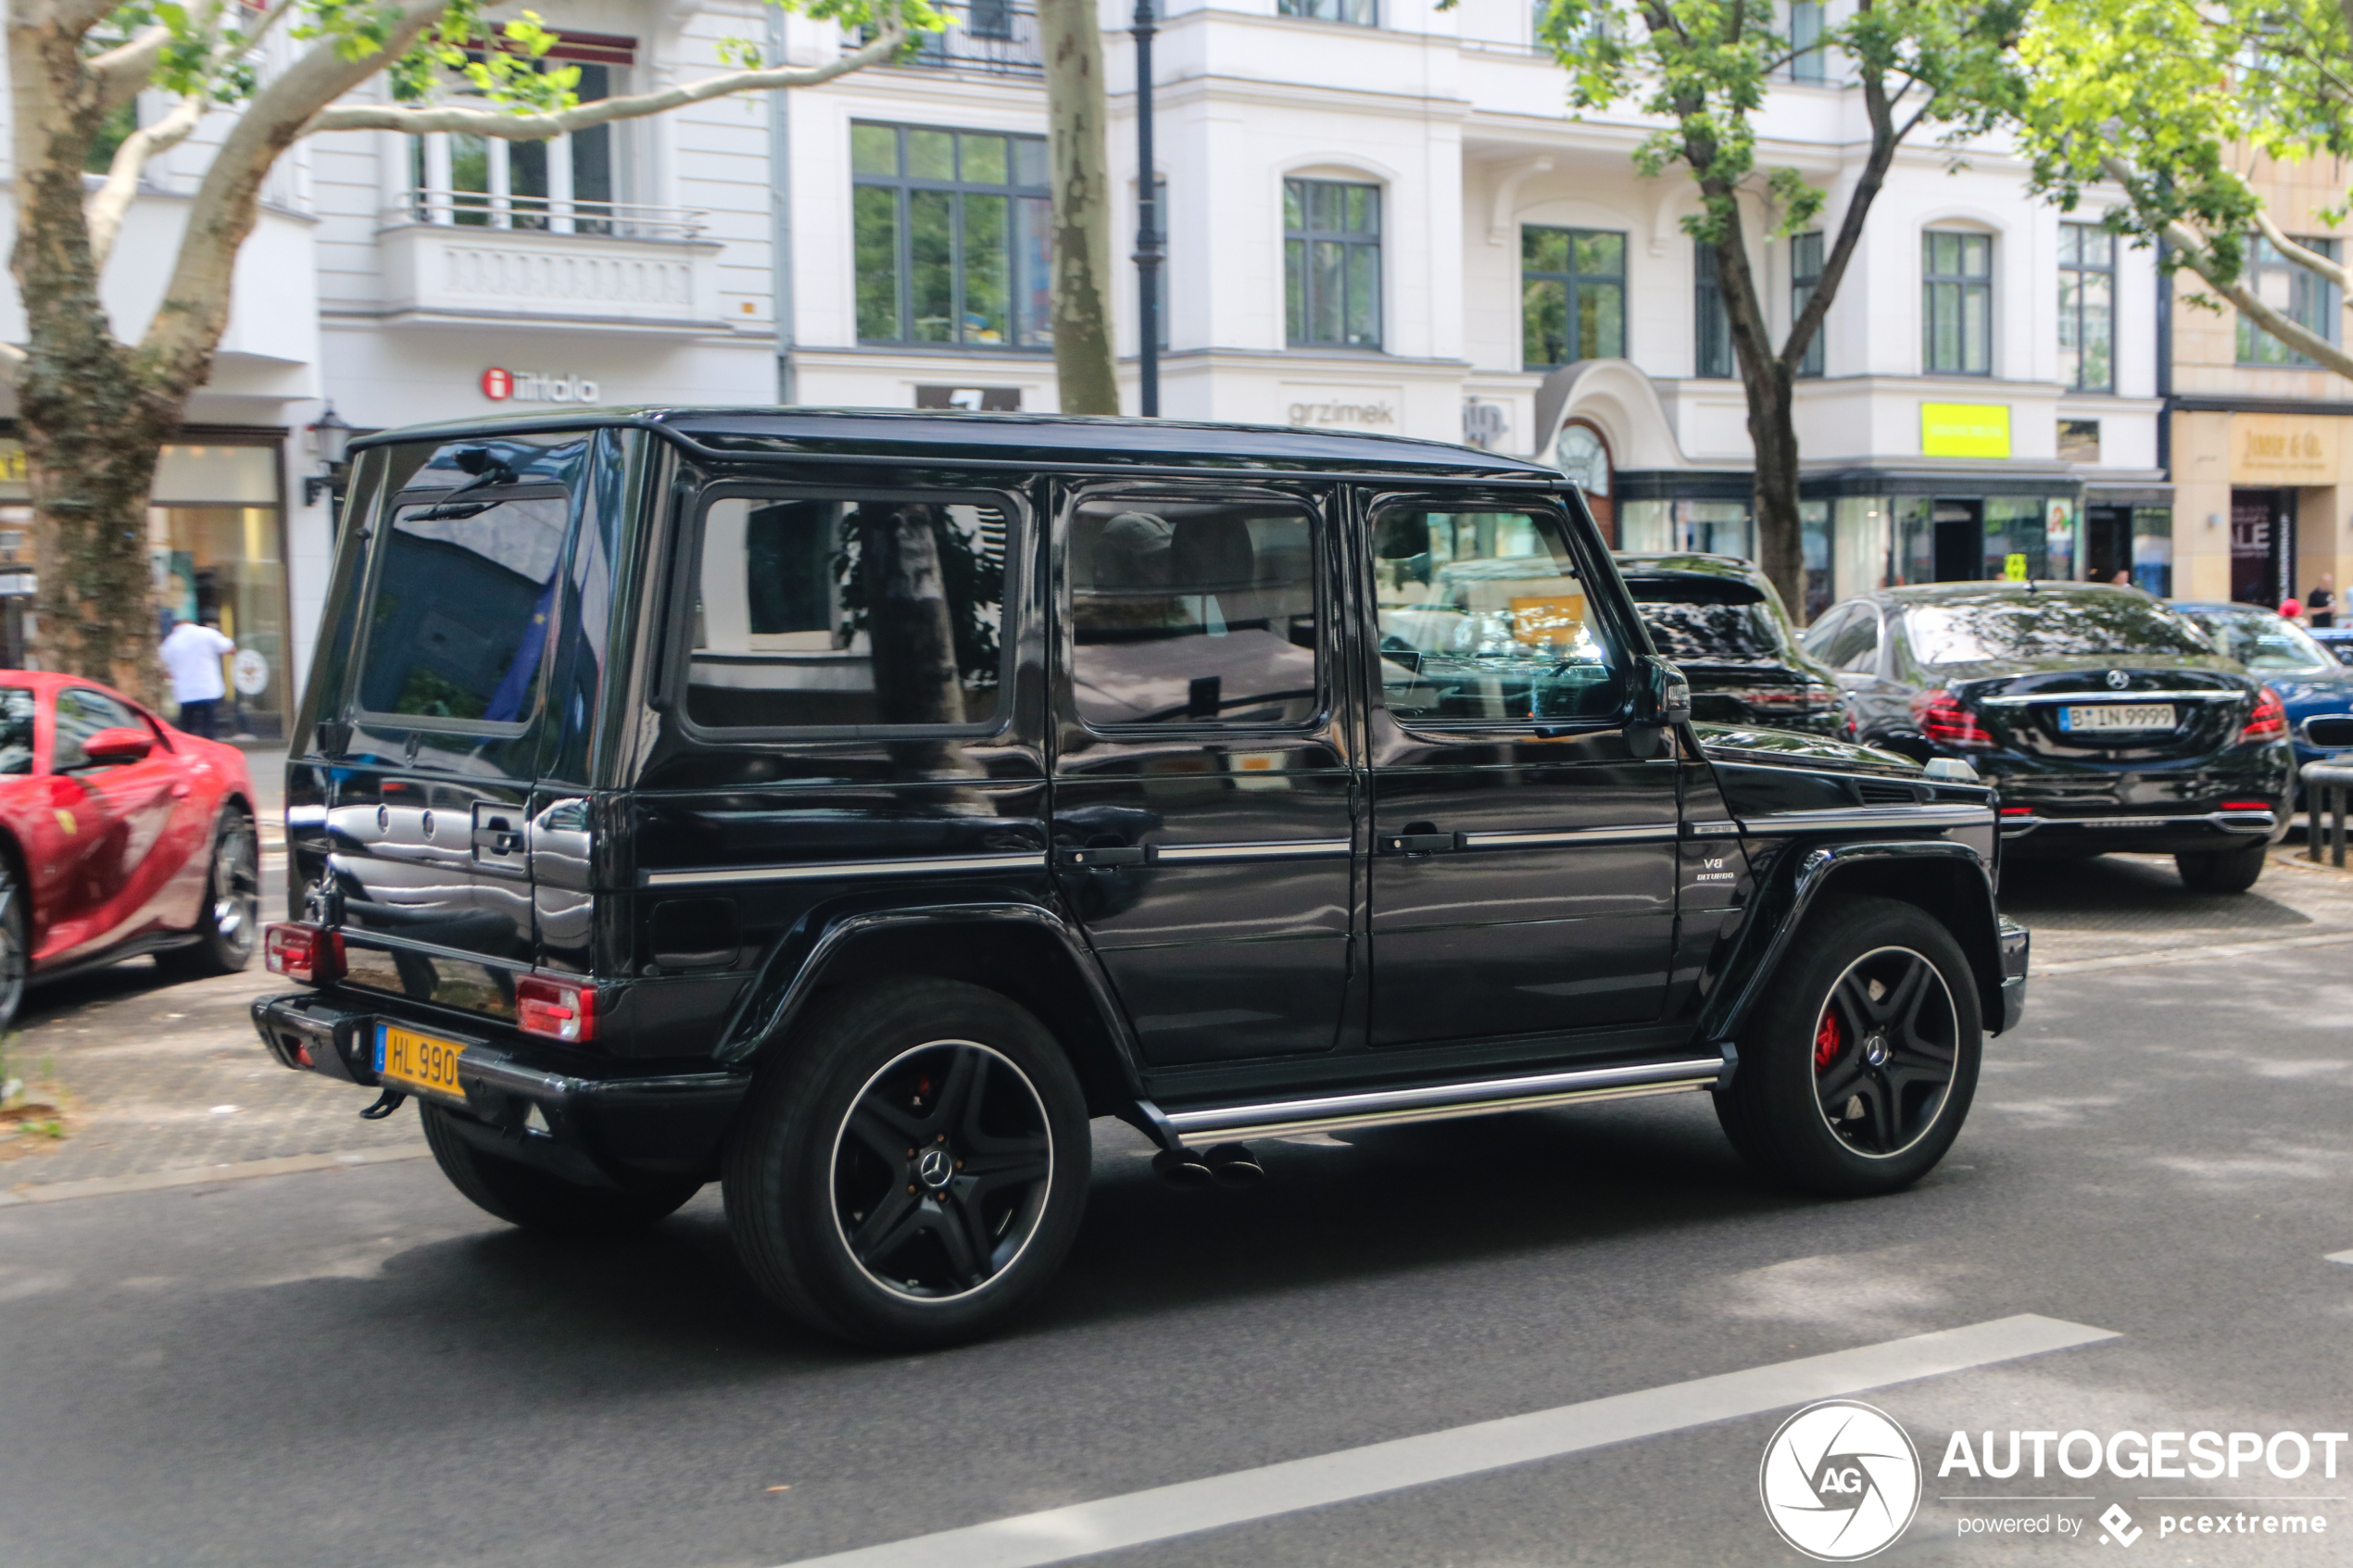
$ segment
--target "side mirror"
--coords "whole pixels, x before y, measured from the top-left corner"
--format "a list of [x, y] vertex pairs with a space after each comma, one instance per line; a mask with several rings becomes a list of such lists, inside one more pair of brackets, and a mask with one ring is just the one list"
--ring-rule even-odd
[[1636, 759], [1646, 759], [1656, 754], [1665, 730], [1691, 721], [1692, 700], [1688, 680], [1675, 665], [1659, 655], [1644, 655], [1633, 670], [1626, 733], [1629, 750]]
[[86, 766], [107, 766], [132, 763], [145, 759], [154, 748], [155, 741], [152, 734], [143, 730], [127, 727], [115, 727], [98, 731], [82, 744]]

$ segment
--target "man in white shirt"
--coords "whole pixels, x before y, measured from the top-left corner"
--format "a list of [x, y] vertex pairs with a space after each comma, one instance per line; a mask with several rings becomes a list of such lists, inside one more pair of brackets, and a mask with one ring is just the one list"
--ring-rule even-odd
[[181, 708], [179, 728], [208, 739], [214, 737], [217, 709], [226, 691], [221, 664], [222, 656], [234, 652], [235, 643], [218, 630], [217, 619], [208, 615], [202, 624], [182, 621], [160, 643], [157, 656], [169, 673], [174, 696]]

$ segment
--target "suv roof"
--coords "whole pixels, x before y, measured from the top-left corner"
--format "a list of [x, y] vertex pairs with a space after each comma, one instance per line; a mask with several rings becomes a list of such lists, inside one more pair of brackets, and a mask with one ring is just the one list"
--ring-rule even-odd
[[396, 442], [617, 426], [651, 430], [711, 458], [801, 457], [951, 461], [966, 466], [1147, 469], [1178, 466], [1334, 473], [1385, 472], [1504, 482], [1566, 483], [1560, 471], [1530, 461], [1439, 442], [1380, 434], [1253, 425], [1045, 414], [854, 408], [646, 407], [580, 409], [563, 413], [498, 416], [385, 431], [354, 441], [354, 448]]

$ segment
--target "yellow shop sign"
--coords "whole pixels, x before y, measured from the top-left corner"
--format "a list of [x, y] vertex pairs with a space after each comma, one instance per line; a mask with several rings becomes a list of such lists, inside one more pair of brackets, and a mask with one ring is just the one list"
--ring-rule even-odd
[[1977, 405], [1926, 403], [1921, 405], [1921, 447], [1923, 455], [1933, 456], [2007, 458], [2011, 456], [2010, 408], [2005, 405]]

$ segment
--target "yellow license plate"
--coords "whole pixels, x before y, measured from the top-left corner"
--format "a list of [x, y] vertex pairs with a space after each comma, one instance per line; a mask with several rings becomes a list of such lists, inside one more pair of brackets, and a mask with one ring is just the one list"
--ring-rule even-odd
[[463, 1046], [388, 1024], [378, 1024], [375, 1068], [386, 1085], [458, 1099], [465, 1098], [457, 1074]]

